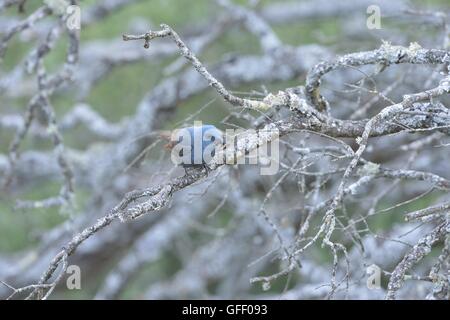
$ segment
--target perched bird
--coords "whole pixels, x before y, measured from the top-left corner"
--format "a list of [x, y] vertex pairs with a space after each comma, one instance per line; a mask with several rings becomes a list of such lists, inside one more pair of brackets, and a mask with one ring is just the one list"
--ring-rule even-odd
[[191, 167], [202, 167], [208, 169], [207, 165], [215, 155], [216, 146], [224, 144], [224, 136], [222, 132], [213, 125], [201, 125], [177, 129], [171, 132], [165, 132], [160, 135], [164, 140], [169, 140], [169, 143], [165, 147], [171, 151], [171, 157], [173, 162], [184, 167], [185, 169]]

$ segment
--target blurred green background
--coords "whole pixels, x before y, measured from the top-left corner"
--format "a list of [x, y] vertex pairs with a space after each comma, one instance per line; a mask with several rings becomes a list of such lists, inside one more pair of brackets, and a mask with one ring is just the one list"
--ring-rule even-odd
[[[114, 39], [121, 39], [122, 33], [128, 33], [132, 19], [140, 17], [151, 22], [154, 27], [162, 23], [170, 24], [181, 36], [186, 27], [206, 23], [217, 15], [218, 7], [212, 1], [204, 0], [154, 0], [140, 2], [130, 5], [100, 21], [82, 29], [80, 34], [81, 46], [92, 41]], [[163, 69], [179, 57], [177, 55], [164, 60], [137, 62], [116, 67], [108, 76], [94, 87], [85, 101], [105, 118], [114, 122], [134, 113], [136, 107], [143, 96], [164, 78]], [[35, 245], [35, 239], [47, 230], [67, 219], [67, 215], [59, 209], [13, 210], [15, 198], [38, 200], [57, 194], [60, 186], [58, 181], [36, 185], [30, 184], [22, 194], [8, 195], [0, 194], [0, 253], [13, 253]], [[283, 42], [296, 46], [304, 44], [315, 43], [331, 47], [337, 52], [344, 52], [349, 49], [341, 35], [341, 19], [311, 19], [272, 27]], [[227, 53], [250, 54], [260, 54], [259, 42], [242, 27], [235, 27], [207, 48], [199, 57], [206, 64], [217, 62]], [[145, 278], [146, 282], [167, 277], [175, 270], [176, 265], [170, 255], [166, 255], [164, 259], [144, 270], [127, 292], [125, 297], [134, 297], [134, 292], [141, 292], [141, 277]], [[3, 63], [0, 67], [0, 74], [10, 71], [20, 63], [35, 43], [22, 41], [16, 37], [10, 44]], [[181, 105], [170, 123], [165, 124], [169, 128], [218, 96], [212, 89], [203, 94], [193, 97]], [[64, 61], [67, 44], [64, 37], [44, 60], [49, 71], [55, 71]], [[53, 96], [52, 103], [59, 118], [77, 102], [74, 93], [66, 92]], [[0, 105], [12, 114], [25, 109], [30, 96], [7, 100], [0, 96]], [[68, 147], [82, 149], [86, 147], [83, 129], [73, 130], [63, 136]], [[270, 91], [297, 84], [299, 79], [288, 83], [261, 83], [234, 88], [240, 92], [255, 90], [261, 91], [263, 85]], [[217, 124], [228, 112], [224, 106], [221, 111], [207, 109], [195, 119]], [[28, 138], [20, 150], [34, 149], [51, 150], [52, 146], [50, 142]], [[399, 219], [402, 215], [391, 214], [378, 216], [374, 222], [374, 230], [381, 229]], [[42, 1], [28, 1], [25, 13], [19, 14], [16, 8], [7, 9], [5, 15], [25, 17], [41, 5]], [[6, 153], [13, 133], [0, 130], [0, 152]], [[436, 0], [420, 1], [412, 1], [422, 7], [439, 7], [448, 6], [448, 0]], [[76, 188], [76, 201], [78, 208], [82, 208], [88, 196], [87, 190]], [[408, 208], [404, 207], [397, 209], [402, 212], [407, 209], [412, 210], [423, 207], [435, 198], [425, 197]], [[386, 21], [387, 25], [391, 24], [410, 32], [414, 42], [415, 30], [409, 30], [408, 26], [391, 21]], [[94, 4], [95, 0], [81, 1], [81, 14], [84, 8]], [[225, 225], [227, 221], [222, 221], [208, 221], [209, 224]], [[86, 292], [79, 293], [75, 290], [66, 294], [86, 296]], [[276, 2], [266, 0], [260, 2], [261, 6]], [[247, 0], [234, 1], [247, 6]], [[222, 105], [221, 101], [217, 98], [216, 105]], [[367, 46], [360, 50], [375, 48]], [[381, 207], [387, 207], [391, 204], [382, 204]], [[156, 40], [153, 45], [157, 45], [158, 41], [166, 40]]]

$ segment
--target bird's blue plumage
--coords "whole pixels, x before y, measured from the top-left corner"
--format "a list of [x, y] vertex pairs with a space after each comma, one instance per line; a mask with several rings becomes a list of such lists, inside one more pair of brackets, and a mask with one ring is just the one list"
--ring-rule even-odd
[[181, 164], [183, 167], [202, 166], [209, 163], [215, 154], [215, 147], [218, 145], [223, 143], [223, 133], [213, 125], [201, 125], [203, 126], [198, 126], [182, 128], [177, 130], [177, 137], [176, 152], [178, 152], [181, 159]]

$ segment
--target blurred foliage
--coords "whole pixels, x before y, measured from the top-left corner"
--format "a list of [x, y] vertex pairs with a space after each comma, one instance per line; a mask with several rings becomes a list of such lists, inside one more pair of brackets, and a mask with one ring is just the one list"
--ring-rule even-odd
[[[217, 15], [217, 6], [210, 0], [155, 0], [139, 2], [129, 6], [88, 27], [81, 30], [81, 45], [101, 39], [121, 39], [122, 34], [128, 32], [133, 20], [138, 18], [148, 22], [148, 26], [158, 28], [159, 23], [167, 23], [181, 34], [187, 28], [205, 23]], [[176, 55], [170, 59], [154, 62], [150, 61], [128, 64], [117, 67], [102, 81], [95, 86], [85, 101], [106, 118], [112, 121], [117, 121], [123, 117], [134, 113], [136, 107], [143, 96], [163, 79], [163, 69], [179, 57]], [[60, 186], [59, 182], [49, 182], [29, 186], [27, 192], [13, 197], [0, 195], [0, 252], [16, 252], [34, 245], [36, 239], [49, 229], [60, 223], [76, 212], [69, 213], [56, 209], [13, 210], [13, 198], [30, 199], [41, 199], [57, 194]], [[274, 30], [282, 40], [291, 45], [317, 43], [329, 46], [338, 46], [341, 20], [336, 19], [316, 19], [274, 26]], [[256, 54], [260, 51], [258, 41], [243, 28], [235, 27], [204, 51], [199, 58], [207, 64], [212, 64], [220, 60], [224, 54], [232, 52], [243, 54]], [[212, 89], [202, 94], [191, 98], [177, 108], [177, 113], [166, 127], [171, 128], [204, 105], [213, 101], [213, 106], [205, 109], [195, 120], [218, 124], [228, 112], [226, 106]], [[123, 298], [138, 298], [137, 294], [147, 287], [149, 282], [158, 281], [168, 277], [176, 271], [179, 264], [176, 257], [168, 250], [164, 258], [150, 264], [133, 280]], [[418, 201], [396, 209], [384, 215], [378, 215], [371, 220], [375, 232], [402, 221], [404, 211], [414, 210], [429, 205], [434, 198], [426, 197]], [[10, 71], [25, 58], [33, 43], [20, 41], [17, 37], [10, 44], [1, 68], [0, 72]], [[46, 67], [51, 71], [56, 71], [64, 60], [67, 42], [63, 38], [45, 60]], [[76, 100], [74, 93], [66, 92], [54, 96], [52, 102], [59, 117], [72, 107]], [[299, 83], [299, 79], [283, 83], [267, 83], [249, 84], [235, 89], [245, 93], [253, 90], [262, 91], [262, 85], [269, 90], [274, 90]], [[98, 277], [93, 283], [83, 283], [84, 290], [63, 291], [63, 298], [88, 298], [102, 279]], [[228, 208], [223, 208], [214, 218], [199, 222], [214, 228], [221, 228], [227, 225], [232, 215]], [[84, 148], [85, 135], [81, 127], [64, 136], [67, 146], [74, 148]], [[9, 111], [24, 110], [30, 97], [25, 97], [8, 102], [7, 107]], [[48, 142], [28, 138], [22, 149], [31, 146], [46, 149], [52, 148]], [[87, 191], [77, 187], [76, 194], [76, 203], [78, 208], [82, 208], [84, 202], [88, 197]], [[0, 152], [5, 152], [13, 135], [0, 132]], [[313, 255], [318, 261], [332, 261], [327, 251], [316, 249]], [[41, 5], [41, 1], [27, 1], [26, 12], [18, 15], [24, 17]], [[448, 5], [448, 0], [415, 0], [422, 5]], [[273, 284], [271, 290], [281, 291], [286, 285], [287, 278], [280, 278]], [[208, 241], [208, 236], [194, 231], [191, 237], [199, 237], [197, 241]], [[5, 14], [17, 16], [17, 8], [9, 8]], [[82, 1], [82, 9], [95, 3], [95, 0]], [[261, 285], [255, 285], [255, 293], [261, 292]], [[389, 207], [389, 203], [382, 203], [379, 208]], [[245, 5], [247, 0], [236, 1]], [[5, 103], [0, 96], [0, 104]], [[271, 2], [266, 0], [261, 5]]]

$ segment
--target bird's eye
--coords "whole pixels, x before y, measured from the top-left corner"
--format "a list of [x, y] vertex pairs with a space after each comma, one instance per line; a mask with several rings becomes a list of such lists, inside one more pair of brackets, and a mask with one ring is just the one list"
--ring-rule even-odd
[[211, 139], [210, 139], [213, 143], [216, 139], [216, 137], [215, 136], [211, 136]]

